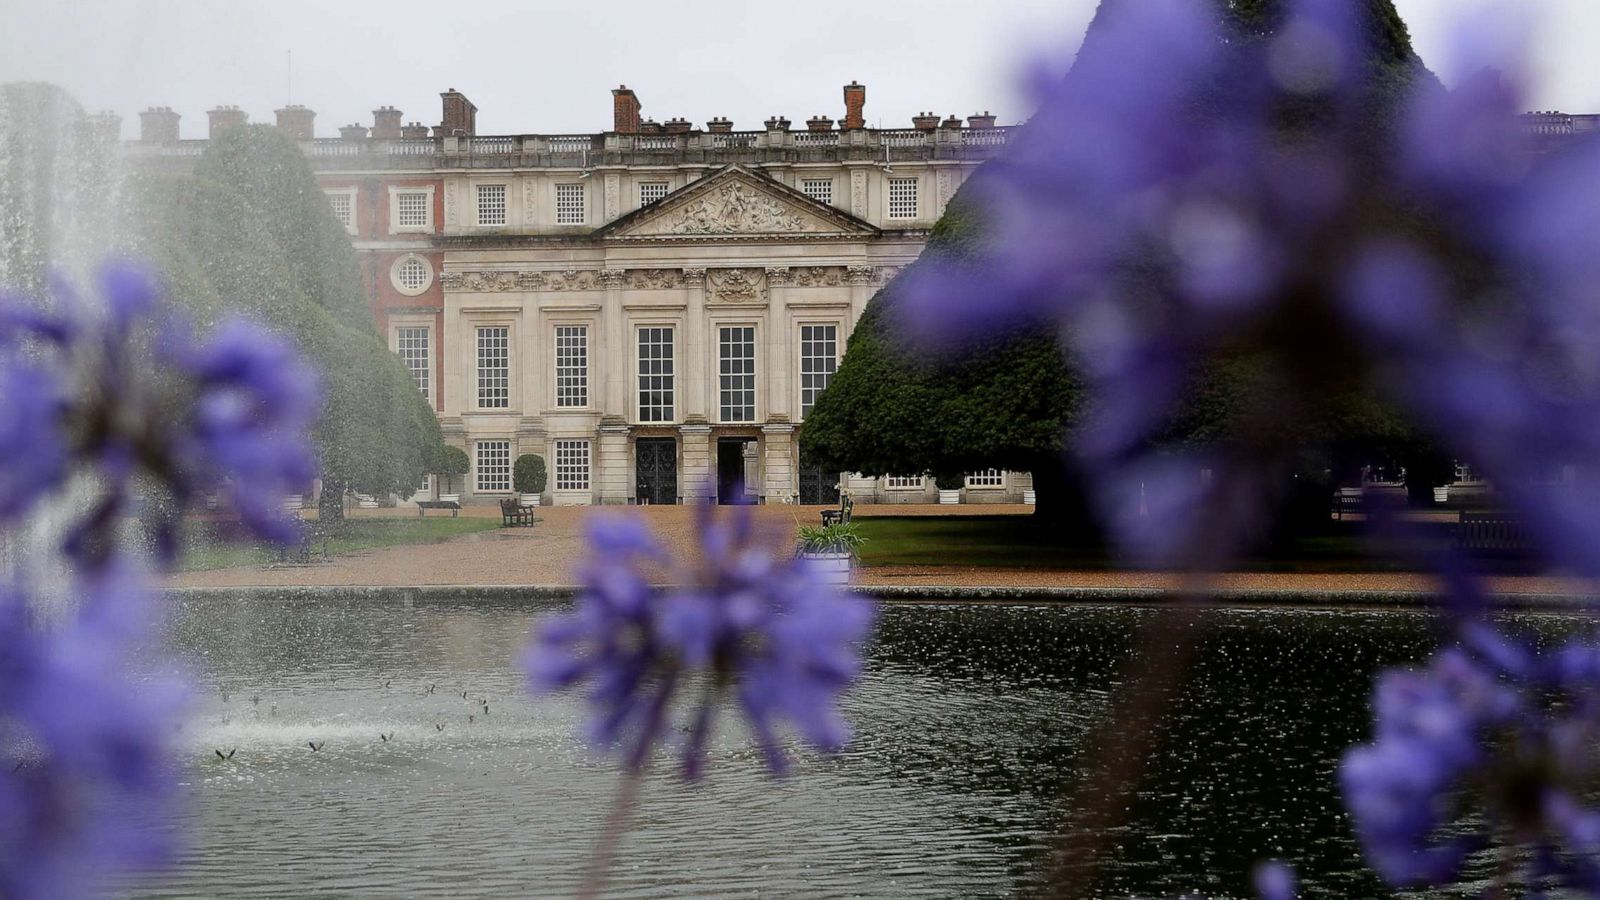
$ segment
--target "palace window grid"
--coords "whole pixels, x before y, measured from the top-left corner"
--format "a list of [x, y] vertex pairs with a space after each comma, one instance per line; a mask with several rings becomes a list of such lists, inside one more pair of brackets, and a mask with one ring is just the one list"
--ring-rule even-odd
[[640, 207], [643, 207], [660, 200], [669, 192], [669, 184], [665, 182], [641, 182], [639, 186]]
[[496, 327], [477, 328], [478, 404], [479, 408], [509, 408], [509, 327]]
[[402, 327], [397, 330], [397, 341], [398, 353], [417, 385], [424, 399], [430, 398], [430, 378], [431, 374], [429, 329], [425, 327]]
[[412, 191], [395, 193], [396, 213], [396, 224], [403, 228], [427, 227], [429, 223], [429, 196], [428, 192]]
[[586, 220], [586, 186], [582, 184], [557, 184], [555, 188], [556, 192], [556, 224], [584, 224]]
[[638, 398], [639, 418], [640, 422], [671, 422], [674, 418], [675, 385], [674, 370], [674, 329], [669, 326], [640, 327], [638, 334]]
[[837, 325], [831, 324], [801, 325], [801, 418], [805, 417], [813, 407], [818, 396], [828, 385], [837, 368]]
[[587, 331], [587, 326], [558, 326], [555, 330], [556, 354], [556, 407], [586, 407], [588, 402]]
[[992, 468], [971, 473], [966, 476], [966, 487], [971, 488], [999, 488], [1004, 486], [1004, 474], [1002, 470]]
[[885, 478], [886, 488], [891, 490], [914, 489], [919, 490], [925, 488], [925, 476], [920, 475], [912, 476], [896, 476], [892, 475]]
[[354, 199], [352, 194], [343, 191], [327, 193], [334, 214], [339, 223], [348, 230], [353, 229], [354, 213]]
[[509, 441], [478, 441], [476, 445], [476, 489], [480, 492], [509, 492], [511, 488], [511, 454]]
[[488, 226], [506, 224], [506, 184], [481, 184], [476, 186], [478, 224]]
[[590, 489], [590, 442], [586, 440], [558, 440], [554, 442], [555, 472], [555, 491], [585, 491]]
[[420, 291], [428, 282], [430, 275], [427, 264], [419, 257], [412, 256], [405, 259], [401, 264], [397, 272], [397, 280], [404, 288], [414, 291]]
[[817, 202], [829, 205], [833, 204], [833, 179], [803, 179], [801, 183], [802, 192]]
[[916, 219], [918, 210], [917, 178], [890, 178], [888, 185], [888, 219]]
[[720, 404], [721, 422], [749, 422], [755, 420], [755, 328], [750, 325], [719, 328]]

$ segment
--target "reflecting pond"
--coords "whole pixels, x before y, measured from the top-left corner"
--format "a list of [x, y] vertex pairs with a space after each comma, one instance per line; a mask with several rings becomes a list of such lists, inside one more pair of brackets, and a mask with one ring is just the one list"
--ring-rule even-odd
[[[535, 616], [561, 603], [316, 601], [274, 602], [189, 598], [179, 601], [173, 640], [198, 681], [195, 716], [183, 733], [191, 765], [190, 844], [180, 869], [138, 886], [144, 897], [559, 896], [571, 894], [617, 784], [616, 771], [575, 741], [581, 707], [572, 699], [528, 700], [512, 662]], [[1042, 866], [1087, 737], [1101, 716], [1140, 620], [1170, 613], [1146, 608], [929, 604], [885, 607], [864, 682], [846, 704], [857, 733], [851, 751], [832, 758], [803, 753], [789, 778], [771, 781], [739, 733], [723, 734], [703, 785], [685, 786], [664, 766], [648, 778], [634, 828], [622, 842], [609, 897], [855, 896], [1004, 897], [1024, 891]], [[1425, 658], [1436, 642], [1426, 615], [1404, 611], [1246, 609], [1206, 611], [1204, 648], [1174, 705], [1170, 730], [1097, 889], [1098, 896], [1246, 896], [1247, 871], [1261, 855], [1286, 857], [1302, 869], [1308, 896], [1357, 897], [1383, 893], [1359, 863], [1331, 777], [1341, 748], [1365, 735], [1369, 681], [1379, 666]], [[1524, 615], [1521, 620], [1545, 634], [1571, 629], [1574, 620]]]

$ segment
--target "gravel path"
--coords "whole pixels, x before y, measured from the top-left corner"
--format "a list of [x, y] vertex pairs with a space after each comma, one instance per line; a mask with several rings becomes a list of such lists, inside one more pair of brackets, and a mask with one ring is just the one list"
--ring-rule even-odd
[[[572, 585], [572, 568], [583, 553], [583, 523], [589, 516], [643, 514], [671, 549], [683, 555], [695, 545], [695, 507], [665, 506], [624, 510], [589, 507], [540, 508], [536, 526], [475, 533], [437, 544], [388, 547], [304, 566], [252, 566], [181, 574], [171, 579], [172, 586], [189, 588], [337, 586]], [[927, 566], [885, 566], [861, 570], [854, 581], [864, 585], [1102, 588], [1166, 588], [1175, 585], [1177, 577], [1167, 573], [1083, 571], [1059, 571]], [[1436, 581], [1429, 575], [1388, 573], [1235, 573], [1219, 577], [1216, 587], [1222, 590], [1265, 590], [1295, 592], [1392, 591], [1431, 591]], [[767, 530], [775, 543], [789, 543], [798, 524], [817, 522], [819, 507], [768, 506], [752, 508], [758, 526]], [[1504, 594], [1593, 594], [1594, 586], [1579, 581], [1548, 577], [1508, 576], [1492, 579], [1491, 589]], [[882, 507], [856, 515], [961, 515], [1027, 514], [1031, 509], [1020, 506], [943, 507], [930, 505]], [[498, 517], [498, 508], [473, 506], [462, 514]], [[352, 515], [395, 515], [394, 511], [360, 511]]]

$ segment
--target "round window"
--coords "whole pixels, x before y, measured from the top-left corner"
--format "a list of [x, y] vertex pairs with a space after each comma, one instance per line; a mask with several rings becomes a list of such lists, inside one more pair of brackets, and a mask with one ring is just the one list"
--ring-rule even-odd
[[433, 279], [433, 271], [426, 259], [416, 255], [408, 255], [397, 260], [391, 272], [391, 279], [396, 289], [405, 294], [413, 296], [424, 292], [431, 286]]

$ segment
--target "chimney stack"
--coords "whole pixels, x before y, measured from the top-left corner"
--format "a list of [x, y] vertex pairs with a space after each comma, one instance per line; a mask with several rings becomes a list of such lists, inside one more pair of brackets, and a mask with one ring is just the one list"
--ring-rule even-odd
[[807, 121], [807, 127], [809, 132], [827, 132], [832, 130], [834, 122], [832, 119], [822, 115], [810, 117]]
[[650, 119], [646, 119], [639, 123], [638, 130], [638, 134], [647, 134], [652, 135], [662, 133], [662, 125]]
[[969, 116], [967, 120], [969, 128], [976, 129], [991, 129], [996, 127], [997, 117], [986, 110], [981, 114], [976, 114]]
[[681, 117], [667, 120], [663, 127], [664, 132], [670, 135], [683, 134], [689, 132], [692, 126], [688, 120]]
[[730, 133], [733, 129], [733, 122], [728, 118], [718, 116], [707, 122], [707, 131], [711, 133]]
[[921, 131], [930, 131], [934, 130], [938, 127], [940, 120], [939, 116], [930, 112], [924, 112], [912, 118], [914, 129]]
[[853, 81], [843, 88], [846, 113], [844, 118], [840, 125], [841, 130], [848, 130], [865, 128], [864, 107], [866, 100], [866, 86]]
[[345, 141], [362, 141], [367, 138], [368, 130], [366, 127], [358, 123], [354, 123], [339, 128], [340, 138]]
[[169, 107], [151, 107], [140, 113], [140, 138], [141, 142], [159, 143], [176, 142], [179, 138], [179, 127], [180, 115]]
[[395, 139], [401, 137], [402, 123], [402, 112], [392, 106], [384, 106], [372, 111], [374, 123], [371, 132], [371, 137], [375, 139]]
[[642, 106], [635, 92], [623, 84], [612, 90], [614, 117], [613, 131], [620, 134], [634, 134], [640, 132]]
[[112, 144], [121, 139], [121, 118], [114, 112], [107, 110], [88, 116], [89, 127], [98, 139]]
[[220, 106], [207, 111], [209, 127], [208, 136], [213, 139], [219, 137], [222, 132], [232, 128], [242, 128], [248, 124], [248, 114], [237, 106]]
[[792, 122], [783, 116], [773, 116], [764, 122], [766, 130], [771, 131], [788, 131]]
[[476, 135], [475, 122], [477, 107], [468, 100], [466, 96], [452, 87], [441, 94], [443, 116], [439, 134], [446, 136], [458, 135], [465, 136]]
[[314, 139], [314, 130], [315, 112], [301, 105], [291, 104], [276, 111], [277, 127], [299, 141], [310, 141]]
[[405, 125], [400, 128], [400, 138], [410, 140], [420, 140], [429, 138], [429, 126], [418, 122], [412, 122]]
[[938, 126], [942, 129], [951, 129], [958, 130], [963, 127], [963, 120], [958, 116], [951, 114]]

